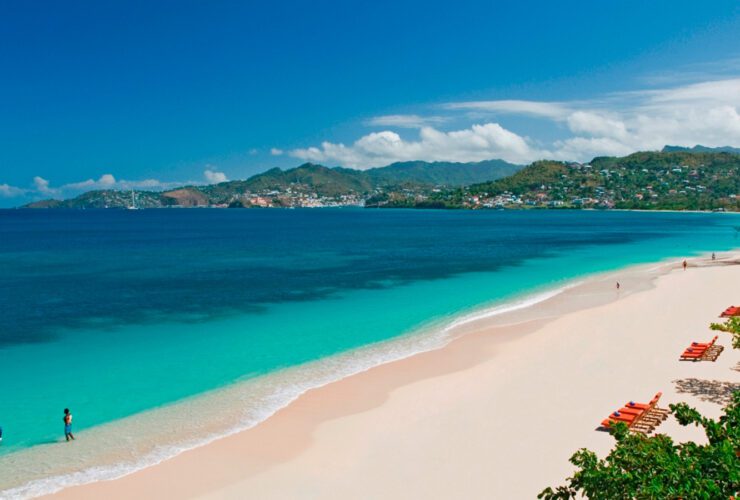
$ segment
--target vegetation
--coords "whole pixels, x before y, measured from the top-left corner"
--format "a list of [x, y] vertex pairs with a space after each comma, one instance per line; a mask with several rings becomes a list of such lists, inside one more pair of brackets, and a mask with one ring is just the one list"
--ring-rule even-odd
[[442, 162], [428, 162], [418, 161], [394, 163], [385, 167], [366, 170], [368, 176], [376, 185], [425, 184], [432, 186], [440, 186], [459, 187], [506, 177], [520, 171], [522, 166], [516, 165], [500, 160], [486, 160], [486, 161], [466, 163]]
[[740, 210], [740, 155], [728, 153], [691, 153], [683, 152], [667, 153], [641, 152], [622, 158], [600, 157], [587, 164], [568, 163], [547, 161], [537, 162], [507, 178], [469, 187], [469, 194], [483, 198], [496, 199], [504, 204], [518, 201], [525, 205], [635, 209], [692, 210]]
[[740, 317], [730, 317], [723, 323], [712, 323], [709, 327], [713, 330], [722, 331], [730, 333], [733, 337], [732, 344], [734, 349], [740, 349]]
[[692, 147], [688, 147], [674, 146], [666, 145], [662, 150], [662, 152], [723, 152], [740, 154], [740, 148], [730, 147], [731, 146], [717, 147], [708, 147], [700, 145], [696, 145]]
[[[684, 403], [670, 405], [671, 412], [682, 426], [693, 425], [702, 427], [709, 443], [704, 446], [693, 442], [675, 443], [670, 437], [660, 434], [649, 437], [630, 432], [625, 424], [619, 423], [611, 431], [617, 443], [606, 458], [600, 459], [591, 450], [581, 449], [572, 456], [570, 462], [578, 468], [566, 485], [555, 488], [547, 487], [537, 497], [548, 500], [562, 500], [584, 496], [592, 500], [635, 499], [731, 499], [740, 496], [740, 391], [735, 391], [730, 402], [719, 419], [715, 420], [703, 416], [695, 409]], [[740, 350], [740, 318], [734, 317], [721, 324], [711, 324], [712, 329], [731, 332], [734, 336], [733, 347]]]

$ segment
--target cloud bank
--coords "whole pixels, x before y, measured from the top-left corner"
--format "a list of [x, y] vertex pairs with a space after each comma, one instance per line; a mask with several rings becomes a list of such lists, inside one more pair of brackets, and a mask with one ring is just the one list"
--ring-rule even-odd
[[8, 184], [4, 183], [0, 185], [0, 197], [7, 198], [11, 198], [23, 196], [28, 191]]
[[[473, 161], [498, 158], [517, 163], [525, 163], [544, 158], [583, 161], [602, 155], [624, 155], [641, 150], [657, 150], [668, 144], [688, 146], [699, 144], [712, 147], [740, 144], [740, 77], [689, 84], [675, 87], [615, 93], [589, 100], [556, 102], [517, 100], [472, 101], [447, 103], [439, 107], [450, 115], [446, 119], [473, 119], [476, 123], [456, 130], [442, 131], [432, 124], [445, 122], [435, 115], [426, 118], [420, 115], [386, 115], [367, 121], [367, 125], [389, 128], [367, 134], [348, 145], [326, 141], [317, 146], [289, 150], [291, 156], [307, 161], [334, 163], [355, 168], [367, 168], [404, 160]], [[560, 138], [544, 143], [506, 128], [503, 124], [512, 114], [554, 125], [559, 132]], [[391, 128], [418, 128], [418, 137], [405, 139]]]
[[294, 150], [289, 153], [293, 156], [307, 161], [322, 162], [337, 162], [345, 167], [362, 168], [385, 165], [397, 161], [421, 160], [436, 161], [476, 161], [493, 158], [500, 158], [513, 162], [525, 162], [535, 155], [525, 138], [505, 129], [496, 123], [478, 124], [466, 129], [447, 132], [443, 132], [431, 127], [421, 127], [417, 140], [404, 140], [395, 132], [390, 131], [374, 132], [362, 137], [349, 146], [324, 141], [321, 146]]
[[[6, 183], [0, 185], [0, 198], [16, 198], [29, 197], [33, 199], [46, 198], [65, 198], [78, 195], [83, 192], [93, 190], [105, 190], [109, 189], [116, 190], [146, 190], [161, 191], [188, 184], [198, 184], [194, 182], [164, 182], [157, 179], [129, 180], [122, 179], [118, 180], [111, 174], [103, 174], [97, 180], [92, 178], [82, 181], [64, 184], [59, 186], [52, 186], [49, 180], [36, 175], [32, 180], [31, 188], [24, 188], [10, 185]], [[224, 174], [220, 172], [211, 172], [214, 179], [226, 179]]]

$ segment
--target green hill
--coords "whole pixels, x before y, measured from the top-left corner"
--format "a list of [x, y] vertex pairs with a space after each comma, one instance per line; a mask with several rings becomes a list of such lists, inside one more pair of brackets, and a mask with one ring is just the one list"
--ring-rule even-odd
[[695, 152], [699, 153], [714, 152], [720, 152], [740, 154], [740, 148], [730, 147], [731, 146], [715, 147], [709, 147], [700, 145], [696, 145], [693, 147], [689, 147], [675, 146], [665, 145], [661, 152]]
[[465, 192], [472, 196], [491, 198], [514, 194], [523, 205], [576, 207], [591, 206], [636, 209], [708, 210], [717, 209], [740, 210], [740, 156], [730, 153], [671, 152], [640, 152], [622, 158], [599, 157], [586, 164], [546, 161], [536, 162], [509, 177], [492, 182], [472, 185]]
[[[131, 205], [131, 191], [103, 190], [96, 190], [84, 193], [74, 198], [63, 200], [43, 200], [27, 204], [22, 208], [68, 208], [77, 209], [100, 208], [125, 208]], [[163, 202], [162, 195], [164, 193], [148, 191], [136, 191], [136, 205], [141, 208], [157, 208], [167, 205]]]
[[523, 167], [500, 160], [487, 160], [482, 162], [466, 163], [444, 162], [429, 162], [419, 161], [394, 163], [385, 167], [371, 169], [366, 171], [369, 177], [378, 185], [390, 185], [408, 183], [420, 183], [438, 186], [463, 186], [497, 179], [511, 175]]

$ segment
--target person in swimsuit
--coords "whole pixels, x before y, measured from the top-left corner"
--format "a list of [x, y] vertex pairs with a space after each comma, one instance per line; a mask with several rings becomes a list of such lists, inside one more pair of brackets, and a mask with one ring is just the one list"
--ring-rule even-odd
[[64, 432], [66, 441], [75, 440], [74, 436], [72, 433], [72, 415], [69, 409], [65, 408], [64, 411], [64, 415], [63, 419], [64, 423]]

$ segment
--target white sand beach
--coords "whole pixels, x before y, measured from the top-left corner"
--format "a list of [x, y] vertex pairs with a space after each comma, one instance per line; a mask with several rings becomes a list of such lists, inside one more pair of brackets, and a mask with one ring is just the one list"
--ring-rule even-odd
[[[595, 430], [603, 418], [629, 400], [645, 402], [662, 390], [661, 407], [684, 400], [711, 416], [717, 416], [731, 384], [740, 385], [740, 352], [731, 350], [729, 334], [720, 333], [719, 344], [726, 348], [716, 362], [680, 362], [677, 357], [693, 341], [707, 342], [716, 334], [707, 327], [727, 305], [740, 304], [740, 266], [730, 261], [737, 257], [723, 256], [720, 262], [694, 258], [685, 272], [678, 262], [633, 268], [596, 277], [534, 307], [467, 324], [460, 336], [446, 347], [378, 367], [309, 392], [255, 428], [184, 453], [160, 464], [115, 480], [69, 488], [53, 496], [71, 499], [189, 498], [332, 499], [484, 498], [531, 499], [545, 487], [560, 484], [573, 470], [567, 459], [578, 449], [586, 446], [604, 456], [614, 443], [608, 433]], [[671, 417], [656, 430], [678, 440], [703, 439], [699, 429], [682, 427]]]

